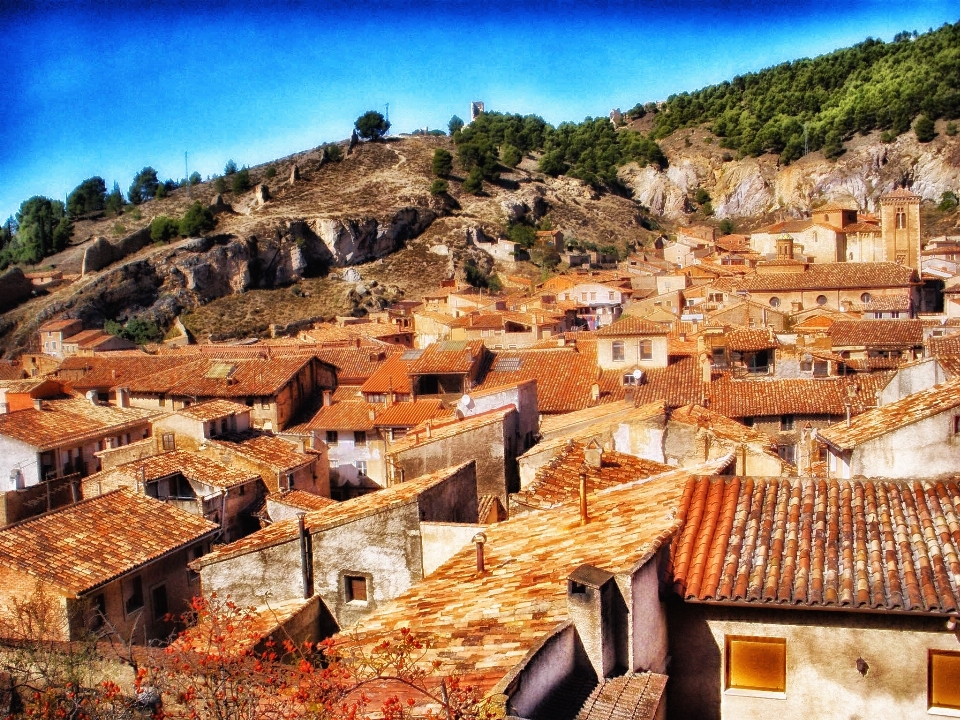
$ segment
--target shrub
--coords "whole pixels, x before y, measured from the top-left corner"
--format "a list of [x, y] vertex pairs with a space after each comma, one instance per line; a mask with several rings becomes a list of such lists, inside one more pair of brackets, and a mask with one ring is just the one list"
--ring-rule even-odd
[[343, 152], [341, 147], [338, 144], [332, 143], [323, 146], [324, 157], [329, 161], [334, 162], [340, 162], [343, 158]]
[[389, 121], [385, 119], [381, 113], [371, 110], [358, 117], [355, 123], [355, 128], [359, 136], [364, 139], [374, 141], [381, 139], [388, 131], [391, 125]]
[[277, 171], [275, 166], [270, 165], [265, 172], [265, 177], [268, 179], [273, 179], [276, 175]]
[[942, 212], [948, 212], [958, 208], [958, 197], [953, 191], [946, 191], [941, 196], [940, 202], [938, 205], [938, 209]]
[[157, 217], [151, 222], [150, 230], [151, 239], [157, 243], [165, 243], [178, 236], [180, 225], [175, 219], [162, 215]]
[[252, 186], [249, 171], [246, 167], [233, 174], [232, 189], [235, 194], [239, 194], [248, 191]]
[[429, 191], [430, 191], [431, 195], [439, 195], [448, 192], [448, 181], [438, 178], [431, 183]]
[[466, 180], [463, 184], [463, 190], [468, 193], [475, 195], [479, 195], [483, 193], [482, 185], [483, 175], [482, 170], [478, 167], [474, 167], [470, 172]]
[[729, 235], [733, 233], [735, 229], [735, 226], [732, 220], [727, 218], [720, 222], [719, 227], [722, 235]]
[[699, 205], [703, 205], [710, 202], [711, 198], [708, 192], [703, 188], [701, 187], [697, 189], [695, 196], [695, 202]]
[[452, 170], [453, 164], [453, 157], [451, 153], [445, 149], [440, 148], [435, 150], [432, 161], [432, 170], [434, 174], [439, 177], [447, 177]]
[[226, 180], [221, 176], [217, 176], [214, 181], [214, 187], [215, 191], [219, 194], [225, 193], [227, 189]]
[[199, 172], [194, 171], [189, 178], [189, 185], [194, 186], [202, 182], [202, 178]]
[[918, 141], [922, 143], [926, 143], [932, 141], [936, 136], [934, 122], [928, 115], [922, 115], [914, 122], [914, 131]]
[[230, 159], [226, 164], [224, 170], [224, 175], [231, 175], [237, 172], [238, 168], [234, 160]]
[[502, 162], [509, 167], [515, 167], [522, 161], [522, 155], [517, 147], [510, 144], [506, 144], [501, 148], [500, 157]]
[[951, 121], [947, 123], [945, 130], [945, 135], [952, 137], [956, 135], [958, 131], [957, 123]]
[[184, 215], [179, 224], [179, 234], [185, 237], [189, 237], [201, 235], [211, 230], [215, 227], [216, 221], [210, 209], [204, 206], [200, 201], [195, 201]]

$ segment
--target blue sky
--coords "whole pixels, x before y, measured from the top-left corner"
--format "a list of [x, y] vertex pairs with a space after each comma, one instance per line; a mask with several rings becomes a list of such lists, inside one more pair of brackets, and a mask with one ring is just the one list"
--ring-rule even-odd
[[0, 70], [4, 90], [0, 113], [0, 220], [16, 212], [21, 202], [37, 194], [61, 199], [84, 179], [98, 174], [126, 191], [136, 171], [149, 164], [164, 178], [184, 178], [184, 152], [189, 152], [189, 169], [205, 176], [221, 172], [227, 160], [253, 165], [348, 136], [356, 117], [369, 109], [388, 110], [394, 133], [445, 126], [452, 114], [467, 118], [470, 100], [483, 100], [490, 110], [538, 114], [551, 123], [577, 121], [723, 80], [787, 60], [818, 55], [875, 36], [889, 41], [898, 30], [924, 30], [960, 20], [956, 0], [850, 0], [844, 3], [796, 0], [543, 1], [536, 3], [466, 0], [410, 2], [243, 2], [162, 0], [155, 2], [0, 2], [0, 16], [5, 38]]

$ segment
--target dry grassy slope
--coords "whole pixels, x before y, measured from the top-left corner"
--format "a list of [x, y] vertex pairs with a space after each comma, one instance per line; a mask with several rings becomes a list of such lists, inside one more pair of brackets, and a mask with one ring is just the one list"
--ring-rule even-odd
[[[362, 144], [340, 163], [320, 163], [320, 147], [249, 169], [252, 183], [266, 183], [272, 199], [258, 208], [252, 191], [238, 197], [228, 190], [223, 197], [236, 211], [219, 217], [217, 232], [243, 237], [275, 238], [293, 221], [331, 218], [348, 220], [373, 217], [385, 224], [403, 207], [437, 208], [438, 201], [429, 195], [432, 155], [438, 146], [456, 152], [448, 137], [400, 137], [381, 143]], [[574, 179], [545, 177], [536, 172], [536, 158], [528, 158], [500, 185], [485, 184], [486, 195], [478, 197], [461, 193], [462, 175], [450, 179], [450, 194], [460, 207], [438, 217], [424, 233], [390, 256], [357, 267], [368, 286], [374, 280], [383, 299], [416, 298], [455, 272], [451, 258], [430, 252], [429, 247], [444, 243], [459, 257], [463, 256], [467, 229], [477, 227], [494, 236], [505, 230], [507, 218], [503, 204], [541, 196], [547, 204], [547, 217], [569, 236], [602, 244], [645, 241], [653, 234], [641, 227], [638, 205], [627, 198], [595, 193]], [[222, 297], [184, 314], [185, 323], [200, 337], [227, 332], [241, 336], [263, 333], [270, 323], [283, 325], [305, 317], [331, 316], [348, 312], [357, 304], [349, 295], [354, 286], [339, 280], [335, 269], [328, 278], [304, 278], [291, 287], [250, 290], [241, 294]], [[44, 262], [77, 273], [85, 244], [95, 237], [117, 238], [148, 225], [158, 215], [178, 217], [197, 199], [209, 204], [216, 197], [212, 181], [188, 189], [177, 189], [167, 198], [150, 201], [118, 217], [83, 221], [76, 224], [75, 245]], [[90, 293], [98, 277], [116, 270], [117, 264], [49, 296], [37, 298], [0, 318], [0, 350], [23, 345], [39, 317], [54, 317], [80, 293]], [[537, 275], [534, 266], [523, 264], [502, 269], [514, 274]], [[122, 265], [160, 253], [166, 249], [149, 247]], [[294, 164], [298, 165], [301, 179], [292, 185], [287, 182]], [[272, 165], [277, 175], [267, 180], [266, 171]]]

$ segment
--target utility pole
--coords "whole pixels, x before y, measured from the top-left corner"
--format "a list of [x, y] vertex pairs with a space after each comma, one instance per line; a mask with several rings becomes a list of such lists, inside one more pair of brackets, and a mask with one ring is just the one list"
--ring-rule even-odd
[[385, 119], [388, 123], [389, 121], [389, 102], [385, 104]]
[[191, 186], [188, 168], [188, 154], [186, 150], [184, 154], [185, 158], [185, 178], [188, 198], [192, 197], [191, 196]]

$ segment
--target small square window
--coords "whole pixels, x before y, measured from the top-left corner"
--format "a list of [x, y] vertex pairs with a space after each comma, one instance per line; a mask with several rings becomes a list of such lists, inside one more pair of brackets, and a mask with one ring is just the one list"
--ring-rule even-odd
[[367, 476], [367, 465], [366, 461], [356, 461], [356, 466], [358, 475], [363, 476]]
[[345, 576], [345, 590], [347, 602], [367, 602], [368, 596], [367, 579], [362, 576], [348, 576]]
[[142, 579], [139, 575], [128, 580], [123, 583], [124, 611], [128, 615], [141, 609], [144, 604], [144, 599]]
[[361, 447], [366, 446], [367, 440], [367, 435], [365, 431], [355, 431], [354, 436], [354, 442], [356, 446]]
[[781, 431], [792, 431], [794, 428], [794, 415], [782, 415], [781, 418], [780, 427]]
[[782, 638], [727, 636], [726, 641], [726, 689], [764, 691], [782, 693], [786, 692], [786, 640]]
[[960, 652], [930, 650], [928, 664], [928, 704], [929, 708], [960, 710]]
[[328, 446], [334, 446], [338, 445], [338, 431], [332, 430], [327, 430], [326, 433], [326, 442]]
[[960, 435], [960, 415], [955, 415], [953, 419], [953, 433], [956, 435]]
[[642, 360], [652, 360], [653, 355], [652, 352], [652, 341], [648, 339], [640, 340], [639, 351], [639, 358]]

